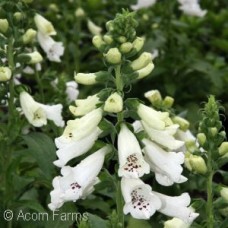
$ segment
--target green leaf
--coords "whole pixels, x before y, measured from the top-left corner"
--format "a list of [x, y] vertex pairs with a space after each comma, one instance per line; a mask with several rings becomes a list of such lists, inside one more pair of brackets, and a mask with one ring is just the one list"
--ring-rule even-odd
[[89, 213], [88, 216], [88, 223], [90, 227], [91, 228], [107, 228], [108, 226], [108, 221], [101, 218], [95, 215]]
[[147, 221], [143, 220], [135, 219], [131, 217], [130, 217], [127, 228], [136, 228], [140, 227], [147, 228], [151, 228], [150, 222], [149, 224]]

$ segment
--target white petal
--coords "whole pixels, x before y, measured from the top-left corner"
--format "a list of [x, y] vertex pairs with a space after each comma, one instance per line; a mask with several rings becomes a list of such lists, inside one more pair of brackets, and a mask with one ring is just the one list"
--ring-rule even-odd
[[132, 127], [133, 127], [135, 133], [137, 133], [143, 130], [143, 127], [140, 121], [135, 121], [132, 123]]
[[66, 93], [68, 101], [71, 102], [77, 99], [77, 98], [79, 94], [79, 90], [77, 88], [78, 86], [76, 82], [74, 81], [70, 81], [66, 83]]
[[138, 0], [136, 5], [131, 5], [131, 9], [136, 10], [138, 10], [142, 8], [146, 8], [151, 6], [155, 4], [156, 2], [156, 0]]
[[180, 219], [176, 218], [172, 218], [174, 219], [171, 219], [165, 222], [164, 224], [164, 228], [189, 228], [190, 226], [191, 225], [186, 223]]

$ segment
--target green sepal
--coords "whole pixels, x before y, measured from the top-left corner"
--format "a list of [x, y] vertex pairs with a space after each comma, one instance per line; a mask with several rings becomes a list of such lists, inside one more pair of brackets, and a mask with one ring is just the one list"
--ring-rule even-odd
[[103, 83], [108, 81], [112, 79], [112, 74], [106, 71], [100, 71], [95, 73], [96, 77], [96, 81], [98, 82], [102, 82]]

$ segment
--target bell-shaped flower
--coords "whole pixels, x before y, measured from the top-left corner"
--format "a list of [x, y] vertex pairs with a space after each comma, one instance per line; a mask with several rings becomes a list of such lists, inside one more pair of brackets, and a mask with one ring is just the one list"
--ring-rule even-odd
[[151, 127], [145, 122], [143, 121], [141, 121], [142, 125], [146, 132], [149, 136], [151, 140], [170, 150], [176, 150], [183, 146], [184, 144], [184, 142], [179, 140], [176, 140], [174, 136], [173, 136], [176, 132], [179, 126], [174, 124], [169, 126], [162, 130], [158, 130]]
[[157, 196], [161, 200], [162, 204], [161, 208], [157, 210], [160, 212], [168, 216], [178, 218], [182, 220], [186, 223], [191, 224], [193, 221], [199, 214], [194, 212], [194, 209], [190, 207], [188, 207], [190, 203], [191, 200], [189, 195], [188, 193], [184, 193], [179, 196], [173, 197], [169, 196], [153, 191], [153, 194]]
[[61, 42], [57, 42], [53, 40], [50, 36], [46, 35], [41, 32], [38, 31], [37, 35], [38, 41], [40, 45], [44, 51], [47, 55], [47, 57], [50, 61], [57, 62], [61, 62], [60, 57], [61, 56], [63, 55], [64, 51], [63, 43]]
[[100, 102], [99, 98], [97, 94], [96, 94], [92, 96], [89, 96], [85, 99], [78, 99], [75, 101], [76, 107], [74, 106], [69, 106], [69, 108], [72, 114], [76, 116], [82, 116], [90, 112], [96, 108], [96, 105], [100, 103]]
[[64, 126], [64, 122], [61, 115], [62, 110], [62, 106], [61, 104], [53, 105], [46, 105], [36, 102], [31, 95], [30, 95], [26, 92], [24, 91], [20, 93], [20, 102], [22, 110], [29, 123], [36, 127], [40, 127], [47, 124], [47, 119], [52, 120], [55, 124], [57, 126], [62, 127]]
[[161, 130], [165, 129], [166, 124], [166, 120], [169, 116], [169, 113], [167, 112], [163, 112], [157, 111], [152, 108], [142, 104], [139, 104], [138, 106], [137, 113], [142, 120], [150, 127], [156, 129]]
[[167, 152], [151, 141], [147, 139], [143, 139], [143, 142], [145, 146], [144, 150], [145, 154], [145, 158], [148, 163], [150, 164], [151, 170], [155, 172], [155, 177], [158, 183], [164, 186], [169, 186], [173, 184], [174, 183], [181, 183], [186, 181], [188, 179], [181, 175], [181, 174], [183, 170], [182, 166], [180, 165], [184, 163], [184, 158], [185, 158], [184, 154], [181, 152], [175, 153], [177, 152]]
[[54, 35], [56, 35], [56, 32], [51, 22], [49, 21], [45, 18], [39, 14], [36, 14], [34, 18], [35, 23], [37, 28], [38, 28], [38, 30], [44, 34], [49, 36]]
[[118, 148], [119, 166], [118, 175], [122, 177], [133, 178], [137, 178], [149, 173], [150, 172], [150, 168], [148, 164], [145, 161], [143, 157], [141, 149], [136, 137], [135, 136], [127, 127], [124, 123], [121, 127], [121, 128], [120, 132], [118, 136]]
[[122, 178], [121, 183], [121, 189], [125, 204], [123, 208], [124, 214], [126, 214], [130, 213], [132, 217], [136, 218], [137, 219], [149, 219], [161, 206], [161, 202], [159, 198], [152, 193], [152, 188], [139, 179]]
[[53, 184], [54, 190], [50, 193], [51, 197], [51, 202], [48, 206], [53, 211], [61, 207], [65, 202], [70, 201], [74, 202], [81, 198], [84, 198], [94, 190], [93, 186], [99, 181], [97, 177], [102, 167], [104, 162], [105, 154], [109, 152], [110, 148], [106, 146], [87, 157], [83, 160], [74, 168], [68, 166], [64, 166], [61, 170], [62, 176], [58, 176], [53, 179]]
[[180, 219], [176, 218], [172, 218], [174, 219], [167, 220], [164, 224], [164, 228], [189, 228], [190, 226], [190, 224], [186, 223]]
[[138, 10], [142, 8], [146, 8], [151, 6], [155, 4], [157, 0], [138, 0], [137, 3], [138, 4], [132, 5], [131, 4], [131, 9], [136, 10]]

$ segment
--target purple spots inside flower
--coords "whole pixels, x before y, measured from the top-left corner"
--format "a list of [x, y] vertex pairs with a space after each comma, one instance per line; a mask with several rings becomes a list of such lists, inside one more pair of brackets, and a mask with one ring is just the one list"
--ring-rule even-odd
[[133, 172], [139, 168], [141, 168], [141, 165], [137, 163], [139, 163], [139, 160], [136, 154], [132, 154], [127, 157], [127, 161], [124, 167], [124, 171], [125, 170], [129, 172]]
[[70, 184], [71, 189], [74, 190], [82, 188], [81, 187], [77, 182], [73, 182], [75, 183]]

